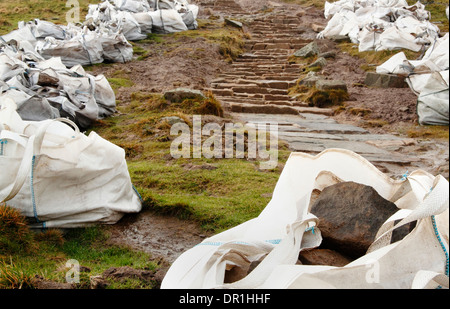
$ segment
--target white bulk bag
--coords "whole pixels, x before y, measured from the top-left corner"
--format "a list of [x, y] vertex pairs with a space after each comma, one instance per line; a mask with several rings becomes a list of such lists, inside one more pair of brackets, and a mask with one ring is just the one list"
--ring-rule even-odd
[[359, 52], [361, 52], [375, 50], [379, 44], [380, 40], [380, 36], [384, 29], [380, 29], [374, 28], [369, 25], [367, 26], [366, 26], [360, 31], [358, 35], [359, 47], [358, 46]]
[[165, 9], [163, 10], [158, 10], [153, 12], [149, 12], [153, 22], [153, 32], [158, 33], [168, 33], [179, 32], [188, 30], [188, 29], [181, 16], [175, 9]]
[[52, 106], [47, 99], [38, 95], [34, 95], [20, 105], [18, 105], [17, 111], [22, 119], [32, 121], [39, 121], [49, 119], [55, 119], [61, 116], [57, 108]]
[[141, 13], [134, 13], [133, 16], [138, 23], [143, 34], [147, 34], [152, 32], [153, 23], [152, 18], [149, 14], [148, 12], [143, 12]]
[[355, 28], [354, 27], [358, 28], [358, 23], [356, 19], [355, 13], [351, 11], [344, 11], [335, 14], [328, 23], [324, 30], [319, 33], [318, 38], [326, 38], [338, 35], [346, 35]]
[[147, 36], [141, 32], [141, 29], [139, 24], [134, 17], [132, 13], [124, 11], [119, 11], [114, 16], [112, 20], [109, 24], [111, 26], [116, 25], [117, 31], [121, 31], [127, 40], [134, 41], [145, 39]]
[[124, 11], [132, 12], [135, 13], [142, 12], [146, 12], [150, 11], [150, 6], [147, 0], [114, 0], [113, 2], [119, 10]]
[[103, 119], [110, 116], [115, 113], [116, 109], [116, 103], [115, 94], [110, 84], [107, 79], [104, 75], [100, 74], [100, 75], [95, 76], [95, 86], [94, 97], [99, 109], [98, 112], [98, 119]]
[[405, 55], [404, 52], [399, 52], [384, 63], [376, 68], [376, 72], [379, 74], [402, 74], [409, 75], [410, 72], [407, 69], [406, 71], [402, 69], [403, 66], [410, 67], [408, 64], [409, 64], [408, 60]]
[[[68, 120], [48, 120], [40, 122], [23, 122], [15, 111], [15, 103], [9, 100], [3, 103], [0, 112], [0, 139], [7, 142], [0, 157], [0, 165], [2, 172], [0, 178], [0, 200], [17, 209], [24, 215], [34, 221], [31, 226], [35, 228], [67, 228], [84, 227], [99, 223], [114, 224], [126, 213], [135, 213], [141, 211], [141, 202], [131, 183], [124, 150], [103, 139], [94, 132], [87, 136], [79, 132], [78, 128]], [[62, 122], [68, 122], [72, 127]]]
[[105, 61], [116, 63], [125, 63], [131, 61], [133, 56], [133, 48], [122, 33], [118, 34], [113, 33], [108, 31], [100, 32], [99, 36], [103, 51], [102, 55]]
[[[437, 71], [441, 71], [445, 70], [449, 68], [449, 33], [446, 33], [442, 38], [436, 39], [430, 47], [429, 47], [421, 61], [431, 61], [438, 67]], [[421, 62], [412, 62], [416, 65]]]
[[103, 62], [103, 56], [102, 58], [103, 51], [101, 41], [96, 33], [91, 31], [85, 31], [87, 32], [80, 33], [75, 37], [69, 40], [65, 40], [63, 41], [48, 37], [44, 40], [37, 43], [36, 49], [40, 55], [47, 59], [55, 57], [59, 57], [66, 67], [71, 67], [78, 64], [85, 65], [90, 65]]
[[103, 3], [93, 5], [89, 5], [89, 8], [88, 13], [85, 18], [87, 20], [92, 19], [95, 23], [99, 22], [104, 23], [111, 21], [117, 13], [117, 11], [114, 5], [113, 5], [108, 1], [101, 2]]
[[12, 41], [20, 42], [22, 41], [26, 41], [30, 42], [34, 47], [37, 41], [34, 35], [29, 27], [21, 26], [24, 25], [19, 23], [20, 27], [17, 29], [9, 33], [2, 36], [0, 36], [0, 41], [5, 41], [3, 42], [9, 43]]
[[56, 39], [62, 40], [66, 39], [66, 33], [64, 27], [62, 26], [57, 25], [51, 22], [39, 20], [40, 19], [33, 19], [35, 20], [29, 22], [24, 25], [26, 27], [30, 27], [32, 32], [37, 39], [41, 38], [43, 39], [47, 37], [52, 37]]
[[416, 38], [412, 35], [406, 32], [402, 31], [395, 26], [394, 26], [387, 29], [380, 35], [379, 40], [379, 46], [376, 47], [376, 51], [384, 50], [388, 50], [407, 49], [417, 52], [422, 49], [423, 45], [416, 43]]
[[[329, 149], [316, 156], [300, 153], [293, 153], [287, 162], [274, 191], [272, 199], [260, 216], [241, 225], [207, 239], [178, 258], [169, 270], [162, 283], [162, 289], [234, 288], [238, 289], [267, 288], [411, 288], [416, 274], [422, 271], [432, 271], [440, 274], [444, 272], [446, 263], [445, 256], [435, 233], [436, 230], [444, 242], [448, 239], [448, 183], [442, 176], [435, 177], [423, 171], [415, 171], [405, 180], [394, 180], [379, 171], [376, 167], [359, 155], [348, 150], [336, 149]], [[322, 190], [328, 186], [345, 181], [351, 181], [373, 187], [381, 196], [395, 203], [399, 209], [398, 213], [386, 221], [367, 255], [344, 267], [308, 266], [296, 265], [300, 251], [306, 248], [317, 246], [321, 240], [320, 232], [316, 225], [317, 220], [309, 209], [313, 190]], [[389, 245], [391, 229], [397, 219], [404, 219], [399, 226], [407, 223], [411, 220], [420, 220], [416, 228], [403, 240]], [[232, 284], [224, 284], [225, 272], [235, 267], [248, 268], [249, 264], [262, 259], [261, 263], [245, 278]], [[366, 282], [367, 263], [380, 263], [380, 282]], [[432, 228], [433, 218], [437, 229]], [[445, 244], [447, 252], [449, 244]]]
[[89, 127], [92, 122], [98, 118], [99, 108], [95, 100], [95, 88], [96, 88], [94, 76], [90, 75], [81, 76], [68, 72], [58, 74], [59, 80], [59, 86], [64, 95], [72, 104], [65, 107], [71, 107], [66, 112], [73, 117], [74, 117], [79, 125], [84, 128]]

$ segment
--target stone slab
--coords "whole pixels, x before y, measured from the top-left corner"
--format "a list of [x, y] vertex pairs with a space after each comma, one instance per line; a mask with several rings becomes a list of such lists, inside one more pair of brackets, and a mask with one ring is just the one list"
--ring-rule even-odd
[[365, 84], [368, 86], [380, 88], [404, 88], [408, 87], [408, 86], [405, 80], [405, 77], [396, 75], [394, 74], [381, 74], [373, 72], [367, 72], [365, 80]]
[[341, 134], [353, 133], [353, 134], [357, 133], [364, 134], [368, 133], [368, 131], [362, 128], [350, 125], [334, 123], [314, 122], [300, 121], [296, 123], [301, 127], [308, 131]]
[[320, 90], [326, 91], [327, 90], [342, 90], [347, 91], [347, 86], [345, 82], [340, 80], [318, 80], [316, 83], [316, 88]]

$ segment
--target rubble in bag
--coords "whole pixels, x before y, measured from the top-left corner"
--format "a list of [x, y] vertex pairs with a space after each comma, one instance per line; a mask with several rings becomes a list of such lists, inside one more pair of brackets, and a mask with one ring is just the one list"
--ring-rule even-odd
[[[307, 289], [315, 288], [331, 289], [398, 289], [415, 288], [417, 276], [425, 271], [444, 276], [448, 261], [445, 257], [449, 218], [448, 202], [449, 194], [448, 181], [442, 176], [434, 176], [422, 170], [413, 171], [398, 182], [385, 174], [360, 155], [344, 149], [328, 149], [315, 156], [305, 153], [291, 153], [273, 191], [272, 199], [258, 217], [206, 239], [201, 243], [184, 252], [170, 267], [161, 285], [161, 289]], [[429, 284], [425, 279], [422, 286]], [[442, 287], [448, 286], [448, 281]]]
[[352, 0], [342, 0], [332, 3], [326, 2], [324, 12], [325, 18], [329, 19], [327, 26], [317, 37], [324, 38], [340, 35], [348, 36], [352, 42], [359, 45], [359, 51], [408, 49], [417, 52], [421, 50], [424, 46], [431, 44], [439, 37], [439, 28], [429, 21], [430, 13], [425, 10], [425, 6], [419, 2], [411, 6], [407, 4], [406, 0], [362, 0], [358, 1]]
[[65, 117], [75, 121], [81, 128], [87, 128], [93, 121], [107, 117], [113, 114], [116, 108], [115, 94], [104, 75], [93, 76], [85, 72], [81, 65], [77, 65], [68, 70], [60, 57], [53, 57], [46, 60], [31, 51], [20, 51], [7, 44], [0, 44], [0, 98], [11, 97], [17, 103], [17, 111], [23, 120], [36, 121]]

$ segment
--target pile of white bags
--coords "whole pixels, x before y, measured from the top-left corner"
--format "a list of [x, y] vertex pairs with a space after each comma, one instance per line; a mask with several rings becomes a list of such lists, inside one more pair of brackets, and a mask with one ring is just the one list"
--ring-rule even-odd
[[60, 57], [55, 57], [45, 60], [31, 50], [27, 52], [5, 44], [0, 44], [0, 108], [2, 98], [10, 97], [17, 103], [17, 110], [23, 120], [38, 121], [63, 117], [69, 118], [84, 129], [90, 126], [93, 121], [105, 118], [113, 114], [116, 110], [116, 102], [114, 92], [104, 75], [93, 76], [85, 72], [81, 65], [76, 65], [68, 70], [62, 62]]
[[381, 65], [377, 67], [377, 73], [392, 74], [407, 76], [407, 81], [411, 90], [418, 96], [417, 111], [420, 125], [449, 125], [449, 33], [441, 38], [436, 39], [426, 52], [424, 56], [421, 60], [408, 60], [403, 52], [398, 53]]
[[[162, 289], [200, 289], [223, 288], [240, 289], [329, 288], [354, 289], [395, 288], [423, 288], [448, 287], [449, 183], [442, 175], [435, 177], [423, 171], [414, 171], [407, 179], [394, 180], [382, 173], [369, 162], [360, 156], [347, 150], [329, 149], [316, 156], [300, 153], [293, 153], [286, 164], [275, 190], [271, 201], [259, 217], [208, 239], [181, 255], [170, 268], [162, 283]], [[300, 251], [319, 246], [322, 240], [317, 218], [310, 211], [310, 202], [313, 190], [321, 191], [328, 186], [349, 181], [371, 186], [383, 197], [398, 205], [398, 212], [386, 221], [366, 255], [343, 267], [296, 265]], [[417, 220], [417, 224], [414, 230], [402, 240], [391, 244], [391, 236], [394, 229]], [[244, 279], [224, 285], [226, 271], [246, 271], [255, 264], [259, 264]]]
[[19, 44], [19, 49], [24, 49], [31, 53], [36, 53], [44, 59], [49, 59], [53, 57], [59, 57], [66, 67], [71, 67], [78, 64], [83, 65], [90, 65], [104, 62], [104, 61], [124, 63], [130, 61], [133, 55], [133, 51], [132, 47], [123, 34], [118, 31], [115, 32], [102, 26], [92, 31], [86, 26], [77, 26], [70, 23], [66, 26], [60, 25], [56, 25], [50, 22], [35, 19], [29, 22], [19, 22], [18, 29], [0, 37], [0, 43], [12, 45]]
[[40, 121], [23, 121], [17, 112], [15, 102], [9, 98], [0, 98], [0, 167], [2, 171], [0, 179], [0, 203], [5, 202], [10, 206], [19, 210], [29, 219], [33, 228], [69, 228], [84, 227], [99, 223], [113, 224], [122, 218], [125, 213], [138, 213], [142, 207], [140, 197], [132, 185], [125, 158], [125, 150], [103, 139], [94, 132], [87, 136], [79, 131], [78, 126], [66, 119], [60, 119]]
[[[127, 40], [138, 40], [146, 38], [148, 33], [154, 32], [163, 33], [182, 31], [197, 28], [198, 6], [189, 4], [186, 0], [110, 0], [106, 0], [99, 4], [89, 6], [89, 12], [83, 25], [79, 26], [69, 23], [66, 27], [37, 19], [29, 22], [19, 22], [18, 29], [0, 37], [0, 97], [9, 96], [16, 100], [19, 113], [23, 119], [36, 121], [61, 117], [67, 117], [83, 128], [88, 127], [93, 120], [102, 119], [115, 112], [115, 95], [104, 75], [95, 77], [87, 74], [81, 66], [101, 63], [105, 61], [124, 63], [133, 59], [133, 47]], [[52, 80], [51, 85], [43, 84], [39, 77], [44, 75]]]
[[424, 45], [430, 44], [435, 41], [439, 34], [439, 28], [435, 25], [429, 22], [430, 13], [425, 10], [425, 6], [418, 2], [410, 7], [405, 0], [340, 0], [332, 3], [326, 2], [325, 5], [324, 15], [329, 20], [327, 26], [318, 36], [319, 38], [330, 37], [337, 35], [343, 35], [349, 37], [353, 43], [359, 44], [359, 51], [409, 49], [417, 52], [421, 50]]
[[131, 41], [144, 39], [148, 33], [170, 33], [197, 29], [198, 25], [196, 20], [198, 15], [199, 9], [198, 5], [189, 4], [188, 0], [105, 0], [99, 4], [89, 5], [89, 11], [86, 17], [87, 24], [97, 26], [102, 25], [106, 28], [111, 29], [121, 29], [126, 38]]
[[103, 61], [123, 63], [133, 60], [133, 49], [129, 41], [145, 39], [148, 33], [170, 33], [196, 29], [198, 25], [196, 20], [199, 12], [199, 6], [189, 4], [187, 0], [104, 0], [101, 4], [89, 5], [89, 11], [83, 24], [79, 26], [71, 23], [65, 26], [37, 19], [29, 22], [19, 22], [18, 29], [0, 37], [0, 42], [11, 44], [19, 43], [27, 48], [27, 50], [36, 52], [45, 59], [49, 59], [53, 57], [60, 57], [62, 62], [69, 68], [78, 64], [83, 65], [90, 65], [105, 62]]

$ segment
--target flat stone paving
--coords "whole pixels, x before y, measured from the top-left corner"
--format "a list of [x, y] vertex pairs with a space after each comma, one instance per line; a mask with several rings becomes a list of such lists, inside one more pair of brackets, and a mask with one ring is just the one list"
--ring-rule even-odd
[[361, 155], [374, 163], [393, 163], [402, 166], [418, 161], [418, 158], [411, 156], [407, 156], [394, 153], [390, 148], [403, 146], [415, 142], [413, 140], [387, 134], [371, 134], [366, 130], [356, 126], [345, 124], [340, 124], [330, 117], [322, 115], [309, 114], [289, 115], [265, 114], [233, 113], [233, 118], [245, 124], [250, 126], [278, 124], [278, 138], [286, 142], [292, 151], [304, 152], [313, 154], [317, 154], [327, 149], [334, 148], [339, 148], [353, 151]]

